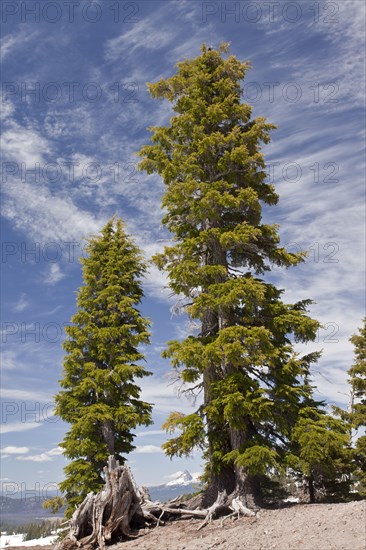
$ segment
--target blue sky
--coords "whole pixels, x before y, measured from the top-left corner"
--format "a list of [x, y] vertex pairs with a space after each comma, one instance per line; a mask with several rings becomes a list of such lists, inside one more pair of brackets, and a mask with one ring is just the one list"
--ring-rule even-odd
[[[83, 238], [98, 232], [113, 213], [121, 216], [148, 258], [162, 247], [169, 236], [161, 225], [160, 199], [164, 188], [159, 178], [136, 172], [136, 151], [149, 141], [148, 125], [167, 124], [171, 115], [170, 104], [151, 99], [144, 83], [172, 75], [177, 61], [198, 55], [202, 41], [217, 47], [221, 41], [231, 41], [233, 54], [253, 64], [244, 83], [243, 100], [252, 104], [255, 116], [265, 116], [279, 126], [265, 150], [269, 175], [280, 196], [280, 205], [264, 211], [265, 222], [281, 224], [281, 241], [292, 250], [309, 249], [308, 262], [290, 271], [273, 270], [269, 278], [286, 291], [285, 300], [312, 298], [316, 303], [310, 313], [324, 324], [317, 342], [306, 349], [323, 349], [323, 356], [313, 373], [320, 395], [331, 403], [347, 405], [346, 371], [352, 362], [353, 348], [348, 338], [358, 329], [365, 311], [363, 294], [365, 226], [364, 221], [363, 105], [364, 87], [363, 59], [365, 11], [362, 1], [314, 2], [201, 2], [196, 0], [123, 2], [111, 1], [40, 2], [11, 0], [2, 2], [2, 132], [2, 307], [2, 442], [1, 480], [9, 494], [16, 486], [26, 491], [35, 487], [45, 493], [62, 479], [65, 461], [57, 447], [68, 427], [52, 415], [52, 401], [61, 375], [63, 327], [75, 311], [75, 293], [81, 282], [80, 256], [83, 252]], [[152, 267], [146, 278], [142, 312], [152, 320], [152, 345], [146, 351], [149, 368], [155, 375], [143, 382], [143, 398], [155, 404], [153, 427], [137, 429], [136, 450], [128, 457], [138, 483], [159, 484], [177, 470], [201, 471], [202, 461], [199, 453], [189, 460], [168, 460], [159, 449], [166, 437], [160, 427], [170, 410], [191, 411], [193, 406], [172, 382], [168, 362], [159, 357], [167, 339], [186, 336], [190, 329], [185, 320], [170, 313], [175, 301], [170, 295], [164, 275]]]

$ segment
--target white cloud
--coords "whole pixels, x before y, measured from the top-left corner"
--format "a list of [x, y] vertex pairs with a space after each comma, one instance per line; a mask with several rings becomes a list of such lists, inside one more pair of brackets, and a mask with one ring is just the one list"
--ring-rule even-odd
[[19, 299], [14, 306], [14, 311], [17, 312], [21, 312], [28, 308], [30, 304], [30, 302], [28, 301], [25, 293], [22, 293]]
[[[74, 181], [65, 183], [69, 177], [67, 169], [62, 163], [64, 159], [50, 158], [53, 148], [51, 142], [42, 135], [36, 124], [28, 120], [27, 125], [22, 125], [11, 120], [3, 133], [2, 142], [2, 152], [5, 160], [14, 164], [6, 165], [5, 176], [3, 207], [3, 215], [11, 221], [15, 228], [22, 231], [29, 237], [44, 244], [50, 241], [54, 242], [77, 241], [82, 238], [98, 231], [106, 221], [104, 215], [99, 222], [96, 215], [78, 207], [72, 197], [73, 186], [78, 189]], [[50, 160], [57, 165], [61, 171], [62, 180], [57, 190], [48, 188], [47, 178], [44, 174], [44, 168]], [[51, 285], [59, 281], [61, 277], [58, 267], [51, 267], [51, 272], [47, 280]], [[78, 158], [91, 161], [88, 157], [79, 154]], [[36, 170], [36, 176], [26, 172]]]
[[29, 183], [22, 183], [16, 181], [12, 185], [9, 181], [5, 190], [6, 194], [3, 209], [3, 213], [13, 224], [17, 228], [43, 244], [50, 242], [66, 242], [79, 241], [85, 236], [97, 233], [106, 222], [106, 217], [99, 221], [94, 214], [78, 208], [68, 196], [53, 196], [48, 189]]
[[158, 446], [152, 445], [145, 445], [141, 446], [137, 446], [135, 450], [133, 451], [136, 453], [143, 454], [158, 453], [162, 453], [164, 452], [162, 448]]
[[175, 38], [175, 32], [170, 28], [163, 28], [162, 16], [166, 10], [165, 6], [164, 9], [156, 10], [153, 16], [141, 20], [133, 25], [130, 30], [124, 32], [116, 38], [107, 40], [105, 47], [105, 56], [108, 61], [115, 61], [121, 57], [128, 46], [130, 54], [138, 48], [153, 50], [161, 50]]
[[182, 386], [182, 384], [172, 382], [170, 371], [167, 377], [160, 378], [157, 376], [141, 380], [141, 398], [146, 401], [154, 404], [154, 412], [164, 414], [177, 410], [189, 414], [194, 406], [195, 410], [200, 402], [200, 398], [197, 399], [196, 405], [193, 404], [193, 400], [187, 395], [180, 395], [179, 390]]
[[12, 34], [8, 34], [4, 36], [1, 40], [1, 49], [1, 61], [4, 61], [7, 56], [15, 50], [25, 46], [29, 42], [37, 37], [38, 32], [30, 32], [29, 28], [25, 25], [20, 25], [18, 32]]
[[55, 284], [61, 280], [65, 277], [65, 274], [61, 272], [60, 266], [56, 263], [52, 263], [50, 267], [49, 272], [45, 279], [45, 283], [52, 285]]
[[[269, 18], [263, 18], [262, 24], [264, 33], [268, 40], [263, 40], [263, 48], [259, 56], [264, 56], [266, 47], [270, 56], [272, 68], [281, 69], [286, 71], [287, 82], [295, 82], [302, 90], [301, 102], [304, 106], [321, 109], [323, 113], [327, 110], [340, 111], [363, 106], [365, 89], [364, 84], [364, 55], [363, 57], [365, 34], [365, 4], [357, 0], [350, 0], [333, 4], [335, 11], [332, 16], [320, 16], [315, 23], [313, 16], [306, 19], [301, 18], [297, 24], [276, 21], [275, 25], [269, 22]], [[308, 54], [304, 53], [303, 49], [299, 47], [298, 54], [294, 51], [293, 46], [295, 34], [299, 45], [312, 39], [316, 41], [325, 41], [324, 47], [309, 50]], [[315, 106], [314, 100], [314, 94], [320, 93], [320, 99]], [[274, 53], [272, 46], [274, 38], [278, 45]], [[334, 103], [330, 101], [336, 99]]]
[[[49, 143], [36, 129], [31, 126], [27, 127], [22, 126], [17, 123], [12, 122], [7, 130], [3, 131], [2, 142], [2, 152], [3, 156], [13, 162], [17, 162], [18, 174], [21, 172], [21, 163], [24, 163], [23, 171], [35, 169], [36, 163], [43, 164], [44, 160], [44, 155], [50, 152], [51, 148]], [[17, 177], [18, 187], [22, 188], [22, 184], [21, 177]], [[37, 187], [38, 184], [33, 184]]]
[[51, 461], [52, 459], [48, 454], [44, 453], [40, 454], [27, 456], [21, 456], [17, 457], [17, 460], [23, 461], [40, 462], [44, 462]]
[[42, 424], [39, 422], [14, 422], [6, 424], [1, 424], [0, 431], [1, 434], [27, 431], [32, 429], [39, 428]]
[[18, 400], [23, 402], [28, 401], [44, 403], [51, 403], [53, 398], [49, 394], [38, 392], [31, 390], [21, 390], [17, 388], [9, 388], [1, 387], [1, 394], [2, 398], [14, 400]]
[[[2, 371], [7, 370], [16, 370], [18, 367], [17, 356], [16, 352], [15, 352], [11, 350], [2, 350], [0, 353], [0, 362]], [[5, 332], [2, 333], [4, 343], [5, 334]], [[2, 393], [2, 397], [4, 397], [3, 393], [1, 392]]]
[[43, 453], [34, 455], [24, 456], [19, 456], [15, 459], [22, 461], [41, 462], [47, 462], [52, 461], [54, 456], [58, 456], [62, 454], [62, 449], [58, 447], [57, 447]]
[[8, 446], [1, 449], [1, 453], [10, 455], [14, 454], [19, 455], [25, 454], [29, 452], [29, 448], [27, 447]]
[[10, 118], [13, 114], [15, 110], [15, 107], [13, 103], [8, 99], [3, 98], [1, 99], [0, 108], [0, 120], [4, 121]]
[[[324, 347], [324, 357], [314, 371], [320, 393], [332, 400], [342, 397], [346, 387], [345, 371], [351, 363], [352, 346], [347, 339], [361, 322], [362, 300], [346, 295], [350, 290], [356, 295], [361, 289], [360, 262], [363, 241], [359, 207], [359, 191], [354, 181], [359, 165], [353, 143], [346, 144], [346, 137], [356, 138], [353, 119], [346, 125], [322, 116], [329, 106], [319, 103], [311, 114], [307, 102], [312, 96], [309, 85], [336, 81], [340, 83], [340, 100], [333, 112], [358, 105], [362, 90], [358, 86], [363, 17], [364, 4], [344, 2], [340, 7], [341, 25], [323, 23], [324, 17], [309, 29], [302, 25], [308, 43], [314, 37], [324, 37], [328, 44], [323, 60], [321, 50], [308, 49], [309, 56], [294, 47], [295, 25], [270, 25], [262, 34], [260, 51], [262, 71], [267, 72], [269, 67], [263, 52], [267, 48], [271, 67], [279, 66], [288, 82], [295, 78], [308, 93], [298, 105], [269, 104], [264, 111], [284, 128], [284, 139], [275, 139], [270, 149], [273, 160], [280, 161], [299, 150], [297, 161], [304, 167], [345, 158], [339, 184], [334, 186], [314, 185], [307, 176], [298, 184], [279, 183], [280, 206], [269, 214], [269, 224], [277, 214], [283, 227], [282, 242], [296, 241], [305, 249], [318, 242], [322, 251], [324, 244], [335, 240], [339, 246], [339, 265], [316, 263], [310, 258], [304, 268], [275, 273], [276, 285], [286, 288], [286, 301], [308, 297], [316, 299], [318, 304], [312, 308], [312, 315], [324, 323], [334, 322], [339, 325], [339, 343], [326, 343], [322, 334], [315, 348]], [[107, 109], [99, 109], [89, 104], [45, 106], [36, 125], [38, 109], [31, 114], [24, 109], [24, 120], [28, 120], [28, 127], [14, 122], [5, 130], [6, 152], [15, 163], [25, 162], [31, 168], [35, 162], [43, 163], [52, 152], [61, 157], [64, 140], [57, 149], [57, 138], [67, 139], [71, 159], [84, 165], [93, 161], [93, 145], [104, 167], [122, 158], [125, 163], [139, 146], [139, 140], [129, 133], [130, 126], [140, 136], [145, 136], [143, 129], [149, 124], [167, 124], [171, 113], [169, 102], [145, 102], [144, 82], [173, 74], [173, 64], [179, 58], [195, 56], [202, 41], [219, 43], [221, 33], [232, 28], [228, 25], [202, 26], [199, 3], [182, 1], [168, 3], [105, 44], [105, 55], [109, 62], [90, 80], [136, 82], [140, 85], [138, 104], [113, 105], [111, 98]], [[164, 189], [159, 177], [138, 175], [138, 185], [123, 178], [119, 182], [105, 179], [96, 185], [85, 181], [82, 172], [76, 170], [73, 185], [47, 186], [13, 180], [4, 185], [4, 212], [14, 227], [37, 241], [74, 241], [99, 230], [107, 219], [105, 213], [113, 206], [127, 220], [129, 231], [137, 236], [138, 243], [149, 257], [165, 244], [156, 242], [166, 234], [160, 231], [160, 197]], [[156, 411], [164, 414], [175, 409], [187, 412], [193, 408], [184, 397], [180, 399], [176, 387], [169, 385], [169, 381], [151, 378], [143, 382], [143, 397], [156, 404]], [[171, 302], [166, 276], [154, 267], [147, 274], [146, 287], [148, 296]], [[32, 36], [23, 29], [20, 33], [4, 37], [4, 56], [9, 57]], [[24, 390], [7, 389], [2, 395], [10, 399], [52, 401], [49, 397]], [[65, 274], [54, 263], [45, 277], [47, 284], [56, 284]], [[14, 432], [37, 428], [41, 423], [14, 423], [4, 426], [5, 431]], [[18, 355], [9, 352], [4, 365], [15, 372], [20, 365]], [[35, 462], [46, 462], [59, 452], [51, 450], [26, 459]], [[268, 33], [275, 29], [279, 29], [277, 54]], [[139, 453], [162, 452], [159, 446], [139, 446]], [[139, 437], [162, 435], [160, 429], [137, 433]], [[15, 107], [8, 101], [3, 111], [8, 121]], [[342, 146], [326, 147], [335, 135], [340, 136]], [[120, 57], [127, 50], [134, 53], [133, 64]], [[187, 20], [192, 31], [181, 37]], [[149, 50], [162, 57], [156, 61], [147, 55]], [[53, 69], [42, 63], [46, 75], [51, 76]], [[318, 140], [315, 153], [311, 153], [314, 138]], [[239, 40], [234, 48], [249, 47]], [[181, 331], [180, 336], [187, 336], [183, 323]], [[34, 80], [36, 72], [27, 77]]]
[[48, 455], [51, 456], [58, 456], [63, 454], [63, 451], [61, 447], [56, 447], [47, 452]]
[[326, 18], [320, 18], [319, 24], [311, 25], [312, 32], [320, 32], [331, 43], [332, 51], [336, 53], [332, 59], [328, 59], [326, 63], [313, 64], [311, 71], [303, 64], [296, 73], [298, 77], [310, 75], [319, 82], [339, 82], [339, 91], [337, 109], [353, 107], [359, 104], [361, 108], [364, 104], [365, 83], [361, 75], [364, 75], [364, 59], [365, 23], [366, 8], [365, 4], [356, 0], [337, 3], [337, 24], [329, 24]]
[[134, 435], [136, 435], [136, 437], [140, 437], [153, 436], [158, 435], [165, 434], [165, 431], [161, 430], [148, 430], [146, 431], [138, 432]]

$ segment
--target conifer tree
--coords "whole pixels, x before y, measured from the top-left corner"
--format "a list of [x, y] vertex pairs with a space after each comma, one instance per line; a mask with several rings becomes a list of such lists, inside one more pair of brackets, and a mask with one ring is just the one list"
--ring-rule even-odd
[[135, 380], [149, 374], [141, 364], [144, 357], [138, 346], [149, 342], [149, 321], [142, 317], [137, 307], [143, 296], [140, 279], [145, 270], [145, 265], [139, 250], [126, 234], [121, 220], [112, 218], [98, 235], [90, 239], [86, 250], [88, 257], [82, 259], [84, 285], [79, 289], [77, 299], [78, 312], [71, 319], [71, 325], [66, 328], [67, 338], [63, 345], [65, 352], [63, 377], [60, 383], [62, 389], [56, 396], [56, 414], [71, 426], [61, 445], [67, 458], [72, 461], [65, 467], [66, 478], [60, 485], [60, 489], [65, 493], [68, 506], [66, 514], [71, 515], [76, 504], [80, 503], [89, 491], [99, 491], [103, 483], [103, 469], [110, 454], [123, 463], [126, 455], [134, 449], [132, 430], [139, 424], [147, 425], [151, 423], [151, 405], [141, 400], [139, 387]]
[[292, 432], [292, 448], [286, 457], [286, 465], [292, 469], [304, 482], [309, 495], [309, 499], [312, 504], [317, 500], [343, 500], [348, 498], [350, 493], [351, 479], [353, 467], [348, 425], [344, 420], [327, 413], [324, 407], [324, 403], [314, 402], [312, 406], [303, 406]]
[[282, 290], [262, 278], [273, 266], [288, 268], [304, 260], [306, 253], [291, 253], [279, 244], [278, 225], [262, 223], [262, 207], [276, 205], [278, 198], [274, 186], [266, 182], [267, 175], [261, 144], [270, 142], [270, 131], [276, 127], [261, 117], [251, 119], [251, 106], [241, 103], [241, 82], [250, 66], [230, 54], [227, 43], [216, 50], [202, 46], [201, 56], [177, 64], [177, 73], [172, 77], [148, 84], [149, 92], [156, 98], [169, 100], [175, 113], [168, 126], [152, 127], [152, 145], [142, 146], [140, 168], [150, 173], [159, 173], [167, 187], [162, 201], [165, 211], [164, 224], [174, 236], [175, 243], [153, 258], [158, 267], [167, 271], [173, 293], [185, 296], [185, 312], [200, 325], [199, 332], [181, 341], [170, 341], [164, 355], [170, 359], [182, 382], [198, 392], [203, 390], [203, 403], [193, 414], [172, 413], [165, 424], [166, 430], [180, 432], [163, 446], [169, 456], [190, 454], [195, 447], [203, 449], [206, 460], [205, 478], [207, 482], [204, 504], [211, 504], [222, 490], [240, 496], [247, 506], [255, 506], [258, 501], [260, 476], [281, 466], [288, 451], [292, 431], [308, 393], [304, 382], [309, 373], [310, 364], [319, 358], [318, 352], [301, 356], [294, 351], [293, 342], [307, 342], [315, 339], [319, 323], [307, 315], [310, 299], [287, 305], [282, 300]]
[[359, 329], [359, 334], [354, 334], [350, 339], [355, 348], [355, 359], [353, 364], [348, 371], [349, 381], [351, 388], [352, 401], [350, 413], [350, 420], [353, 428], [357, 430], [361, 427], [366, 427], [366, 317], [363, 321], [363, 327]]
[[366, 317], [363, 321], [363, 327], [359, 329], [359, 334], [354, 334], [350, 339], [355, 348], [355, 359], [353, 364], [348, 371], [349, 378], [349, 382], [351, 386], [351, 405], [349, 413], [347, 415], [351, 428], [357, 432], [361, 429], [363, 434], [356, 438], [354, 453], [355, 469], [356, 478], [360, 481], [358, 489], [362, 496], [366, 497], [366, 438], [365, 434], [366, 422]]

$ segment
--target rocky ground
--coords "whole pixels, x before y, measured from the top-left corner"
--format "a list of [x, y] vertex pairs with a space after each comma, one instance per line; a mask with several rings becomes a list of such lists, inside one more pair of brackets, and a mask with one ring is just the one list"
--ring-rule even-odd
[[[229, 518], [221, 528], [221, 521], [217, 520], [198, 532], [197, 528], [201, 522], [196, 520], [181, 520], [153, 529], [136, 539], [114, 545], [109, 550], [208, 550], [212, 549], [235, 550], [366, 550], [366, 500], [344, 504], [327, 504], [299, 505], [273, 510], [262, 510], [257, 518], [243, 518], [233, 522]], [[49, 550], [53, 547], [33, 547], [33, 550]]]

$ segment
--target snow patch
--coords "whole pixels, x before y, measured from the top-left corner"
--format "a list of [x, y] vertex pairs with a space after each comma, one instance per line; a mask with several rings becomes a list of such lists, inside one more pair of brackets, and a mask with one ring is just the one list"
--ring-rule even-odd
[[19, 546], [23, 547], [42, 546], [50, 545], [54, 543], [57, 536], [53, 535], [39, 539], [35, 539], [27, 541], [23, 541], [23, 534], [9, 535], [3, 535], [3, 533], [0, 537], [0, 548], [7, 548], [8, 546], [12, 546], [16, 547]]

